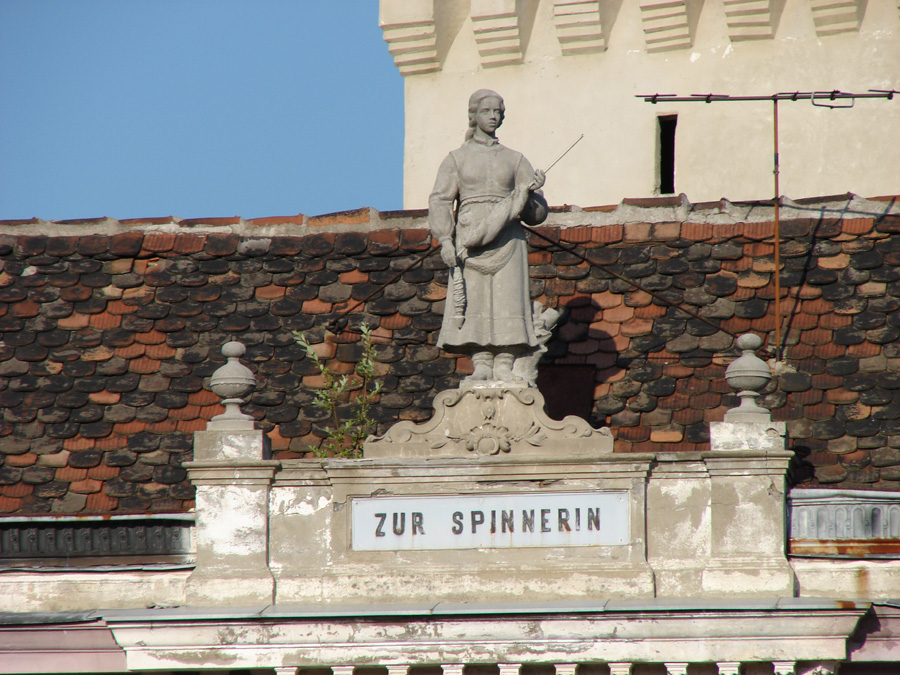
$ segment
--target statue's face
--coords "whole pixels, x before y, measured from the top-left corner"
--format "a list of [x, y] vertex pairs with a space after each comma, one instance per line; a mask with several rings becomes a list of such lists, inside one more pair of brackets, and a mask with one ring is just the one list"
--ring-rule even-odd
[[476, 126], [488, 135], [493, 135], [502, 122], [503, 115], [500, 98], [495, 97], [488, 97], [482, 100], [475, 115]]

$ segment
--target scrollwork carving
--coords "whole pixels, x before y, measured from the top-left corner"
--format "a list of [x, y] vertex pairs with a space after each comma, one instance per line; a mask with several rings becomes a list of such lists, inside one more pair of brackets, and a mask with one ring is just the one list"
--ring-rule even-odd
[[434, 399], [435, 416], [428, 422], [419, 425], [408, 421], [397, 423], [383, 436], [370, 438], [365, 445], [365, 457], [411, 456], [428, 457], [482, 457], [547, 455], [555, 458], [595, 456], [612, 453], [612, 438], [608, 429], [594, 429], [583, 419], [570, 416], [561, 421], [553, 420], [545, 415], [543, 397], [537, 389], [522, 387], [487, 387], [470, 386], [443, 392]]

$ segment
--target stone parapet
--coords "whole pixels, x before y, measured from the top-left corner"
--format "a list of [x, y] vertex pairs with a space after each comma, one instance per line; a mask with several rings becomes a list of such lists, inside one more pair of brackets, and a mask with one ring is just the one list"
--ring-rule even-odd
[[[769, 449], [691, 453], [614, 453], [593, 457], [496, 456], [285, 460], [223, 459], [192, 462], [186, 465], [197, 491], [196, 564], [189, 578], [185, 566], [123, 568], [119, 573], [65, 568], [54, 574], [25, 569], [0, 575], [0, 588], [27, 610], [79, 608], [87, 597], [77, 583], [89, 584], [114, 607], [142, 606], [151, 602], [224, 606], [304, 603], [321, 611], [348, 605], [383, 609], [386, 603], [493, 603], [505, 606], [526, 596], [531, 603], [581, 603], [586, 598], [628, 602], [640, 598], [647, 602], [737, 602], [777, 597], [891, 598], [895, 593], [900, 570], [896, 560], [818, 560], [786, 557], [783, 481], [791, 453]], [[146, 585], [146, 593], [122, 580], [139, 580]]]
[[[190, 462], [187, 467], [198, 494], [197, 568], [187, 583], [187, 596], [200, 604], [216, 595], [227, 604], [266, 599], [271, 592], [276, 603], [349, 603], [420, 602], [432, 599], [454, 602], [504, 602], [526, 595], [534, 601], [572, 600], [584, 597], [752, 597], [793, 594], [793, 574], [785, 556], [784, 477], [792, 452], [763, 448], [698, 453], [616, 454], [607, 451], [579, 452], [580, 439], [557, 440], [560, 447], [480, 454], [460, 448], [451, 454], [406, 452], [403, 444], [421, 444], [412, 433], [397, 436], [387, 453], [362, 459], [272, 460], [240, 459]], [[465, 414], [491, 418], [492, 411], [483, 403]], [[242, 582], [227, 592], [227, 580], [233, 576]], [[450, 430], [447, 418], [437, 414], [438, 423]]]
[[658, 591], [661, 596], [705, 596], [793, 594], [793, 574], [786, 557], [784, 507], [784, 484], [786, 472], [793, 453], [782, 451], [714, 451], [706, 453], [658, 456], [648, 487], [648, 558], [656, 573]]
[[245, 459], [262, 459], [268, 447], [268, 438], [257, 431], [215, 429], [217, 430], [197, 431], [194, 435], [194, 461], [207, 463], [219, 460], [223, 461]]

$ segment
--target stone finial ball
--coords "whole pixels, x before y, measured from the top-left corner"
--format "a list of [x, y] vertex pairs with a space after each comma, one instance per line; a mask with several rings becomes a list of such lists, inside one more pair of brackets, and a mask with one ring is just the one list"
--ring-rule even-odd
[[755, 350], [762, 346], [762, 339], [758, 336], [754, 334], [745, 334], [738, 337], [736, 343], [737, 347], [742, 350]]
[[220, 352], [227, 358], [237, 358], [245, 354], [246, 348], [242, 343], [235, 341], [230, 341], [223, 345]]

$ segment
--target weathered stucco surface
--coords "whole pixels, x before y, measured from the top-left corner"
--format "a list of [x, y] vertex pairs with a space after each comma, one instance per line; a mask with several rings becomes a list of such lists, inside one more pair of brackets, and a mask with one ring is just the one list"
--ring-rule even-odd
[[160, 569], [109, 571], [68, 569], [35, 571], [6, 571], [0, 575], [0, 596], [7, 611], [30, 612], [80, 610], [99, 607], [124, 608], [182, 605], [185, 601], [185, 582], [192, 570], [182, 568], [172, 570]]
[[[596, 28], [602, 33], [603, 49], [567, 55], [554, 18], [554, 1], [517, 2], [503, 37], [515, 36], [518, 51], [505, 61], [495, 62], [479, 51], [476, 3], [460, 0], [441, 0], [430, 13], [431, 1], [381, 0], [381, 21], [390, 44], [392, 30], [436, 34], [436, 49], [432, 68], [404, 69], [402, 52], [394, 57], [405, 76], [405, 121], [404, 208], [424, 208], [432, 188], [432, 180], [447, 149], [461, 143], [466, 129], [466, 101], [472, 92], [485, 86], [503, 94], [510, 114], [498, 135], [502, 142], [521, 151], [538, 167], [545, 167], [583, 132], [585, 138], [548, 176], [547, 192], [553, 203], [614, 204], [626, 197], [648, 197], [659, 193], [658, 116], [678, 115], [675, 148], [675, 193], [685, 193], [694, 201], [767, 198], [772, 196], [772, 103], [646, 103], [636, 95], [675, 94], [771, 95], [779, 92], [844, 90], [857, 93], [898, 87], [896, 63], [900, 63], [900, 13], [892, 0], [871, 0], [863, 10], [854, 3], [841, 6], [846, 14], [856, 13], [859, 21], [834, 35], [816, 24], [829, 9], [824, 3], [790, 2], [764, 9], [758, 40], [731, 34], [729, 13], [746, 14], [727, 3], [651, 3], [634, 0], [602, 6]], [[798, 197], [850, 191], [874, 196], [896, 192], [896, 180], [890, 171], [871, 168], [894, 166], [892, 150], [900, 140], [900, 107], [895, 100], [858, 100], [852, 110], [830, 110], [805, 101], [779, 104], [781, 191]], [[684, 40], [653, 51], [652, 14], [663, 13], [657, 21], [679, 23], [679, 10], [684, 12]], [[418, 5], [417, 25], [410, 16], [411, 5]], [[487, 14], [504, 15], [499, 2]]]
[[[742, 448], [723, 442], [727, 449], [695, 454], [607, 454], [585, 457], [575, 442], [567, 453], [564, 445], [545, 456], [513, 448], [507, 456], [409, 457], [398, 440], [383, 456], [358, 460], [283, 460], [268, 487], [268, 541], [237, 536], [266, 529], [258, 522], [261, 497], [238, 480], [232, 485], [234, 503], [220, 499], [220, 490], [228, 490], [225, 480], [207, 489], [203, 477], [213, 470], [203, 461], [188, 465], [208, 519], [217, 508], [230, 528], [220, 542], [198, 537], [198, 568], [191, 580], [200, 596], [205, 578], [225, 579], [237, 545], [246, 551], [241, 569], [263, 569], [258, 548], [268, 546], [267, 568], [274, 572], [276, 603], [357, 603], [420, 602], [435, 598], [459, 602], [508, 601], [526, 596], [534, 602], [592, 597], [655, 597], [663, 590], [666, 597], [793, 596], [793, 574], [785, 556], [784, 476], [791, 453], [783, 450]], [[520, 548], [466, 548], [450, 550], [406, 550], [398, 543], [393, 550], [358, 549], [354, 543], [351, 520], [354, 498], [417, 497], [507, 495], [575, 494], [616, 491], [628, 495], [628, 535], [621, 545]], [[736, 424], [736, 438], [752, 435], [752, 430]], [[248, 435], [247, 462], [256, 461]], [[228, 462], [239, 476], [240, 459]], [[269, 601], [268, 587], [258, 601]], [[243, 499], [246, 509], [231, 508]], [[208, 489], [218, 499], [202, 497]]]

